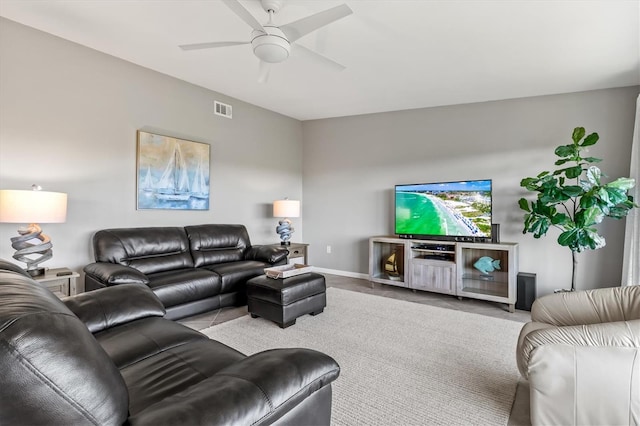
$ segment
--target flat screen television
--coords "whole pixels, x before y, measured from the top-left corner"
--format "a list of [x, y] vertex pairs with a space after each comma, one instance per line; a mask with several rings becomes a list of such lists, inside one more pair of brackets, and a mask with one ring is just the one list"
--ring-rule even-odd
[[395, 186], [395, 232], [399, 237], [421, 239], [427, 239], [452, 241], [477, 241], [482, 242], [491, 240], [492, 208], [492, 180], [470, 180], [468, 181], [424, 183], [418, 184], [404, 184]]

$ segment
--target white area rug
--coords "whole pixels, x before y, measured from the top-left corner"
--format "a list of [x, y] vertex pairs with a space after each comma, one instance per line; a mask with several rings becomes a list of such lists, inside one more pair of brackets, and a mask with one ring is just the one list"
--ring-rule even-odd
[[272, 322], [247, 316], [205, 329], [203, 333], [248, 355], [266, 349], [282, 347], [302, 347], [315, 349], [331, 355], [341, 365], [341, 374], [333, 384], [332, 425], [507, 425], [519, 375], [515, 360], [515, 350], [521, 323], [333, 288], [326, 291], [328, 300], [324, 313], [314, 317], [308, 315], [298, 318], [296, 324], [284, 330]]

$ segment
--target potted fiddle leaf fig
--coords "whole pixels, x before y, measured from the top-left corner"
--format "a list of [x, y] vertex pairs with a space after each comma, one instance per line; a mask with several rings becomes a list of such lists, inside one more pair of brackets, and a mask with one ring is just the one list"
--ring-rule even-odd
[[531, 202], [522, 197], [519, 201], [520, 208], [525, 211], [523, 233], [531, 232], [536, 239], [544, 236], [551, 227], [558, 228], [561, 232], [556, 242], [571, 249], [573, 263], [571, 285], [571, 291], [575, 290], [577, 259], [577, 253], [587, 250], [594, 250], [604, 247], [606, 243], [604, 237], [599, 234], [596, 226], [606, 217], [618, 219], [624, 218], [632, 208], [638, 207], [627, 191], [635, 186], [634, 179], [622, 177], [608, 183], [603, 183], [603, 172], [593, 164], [601, 161], [601, 159], [582, 155], [587, 148], [596, 144], [600, 137], [596, 132], [585, 136], [585, 128], [577, 127], [573, 131], [571, 144], [558, 146], [554, 152], [559, 158], [554, 164], [561, 167], [554, 171], [543, 171], [535, 177], [528, 177], [521, 180], [520, 186], [537, 194], [537, 199]]

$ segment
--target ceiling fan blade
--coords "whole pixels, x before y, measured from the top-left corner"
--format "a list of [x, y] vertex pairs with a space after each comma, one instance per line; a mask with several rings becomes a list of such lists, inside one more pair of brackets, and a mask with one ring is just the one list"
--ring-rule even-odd
[[330, 59], [325, 56], [318, 53], [299, 44], [292, 44], [291, 46], [295, 54], [301, 54], [309, 56], [314, 60], [321, 62], [337, 71], [342, 71], [347, 68], [343, 65]]
[[213, 42], [201, 43], [182, 45], [178, 46], [183, 50], [193, 50], [204, 49], [224, 47], [231, 46], [239, 45], [250, 44], [250, 42], [245, 42], [237, 41], [239, 42], [231, 41], [225, 42]]
[[262, 84], [267, 82], [268, 80], [271, 68], [271, 64], [263, 61], [260, 61], [259, 68], [259, 72], [258, 83]]
[[353, 13], [351, 9], [345, 4], [335, 7], [315, 14], [279, 27], [284, 32], [290, 43], [317, 29], [349, 15]]
[[223, 0], [227, 7], [229, 8], [244, 21], [255, 30], [260, 31], [266, 34], [266, 31], [262, 25], [250, 13], [250, 12], [241, 5], [238, 0]]

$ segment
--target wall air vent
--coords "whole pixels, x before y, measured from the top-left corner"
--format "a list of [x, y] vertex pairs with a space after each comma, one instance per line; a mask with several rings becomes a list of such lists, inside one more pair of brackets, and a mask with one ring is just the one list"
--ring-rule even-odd
[[214, 104], [215, 114], [218, 115], [231, 119], [232, 117], [232, 106], [216, 101], [214, 101]]

